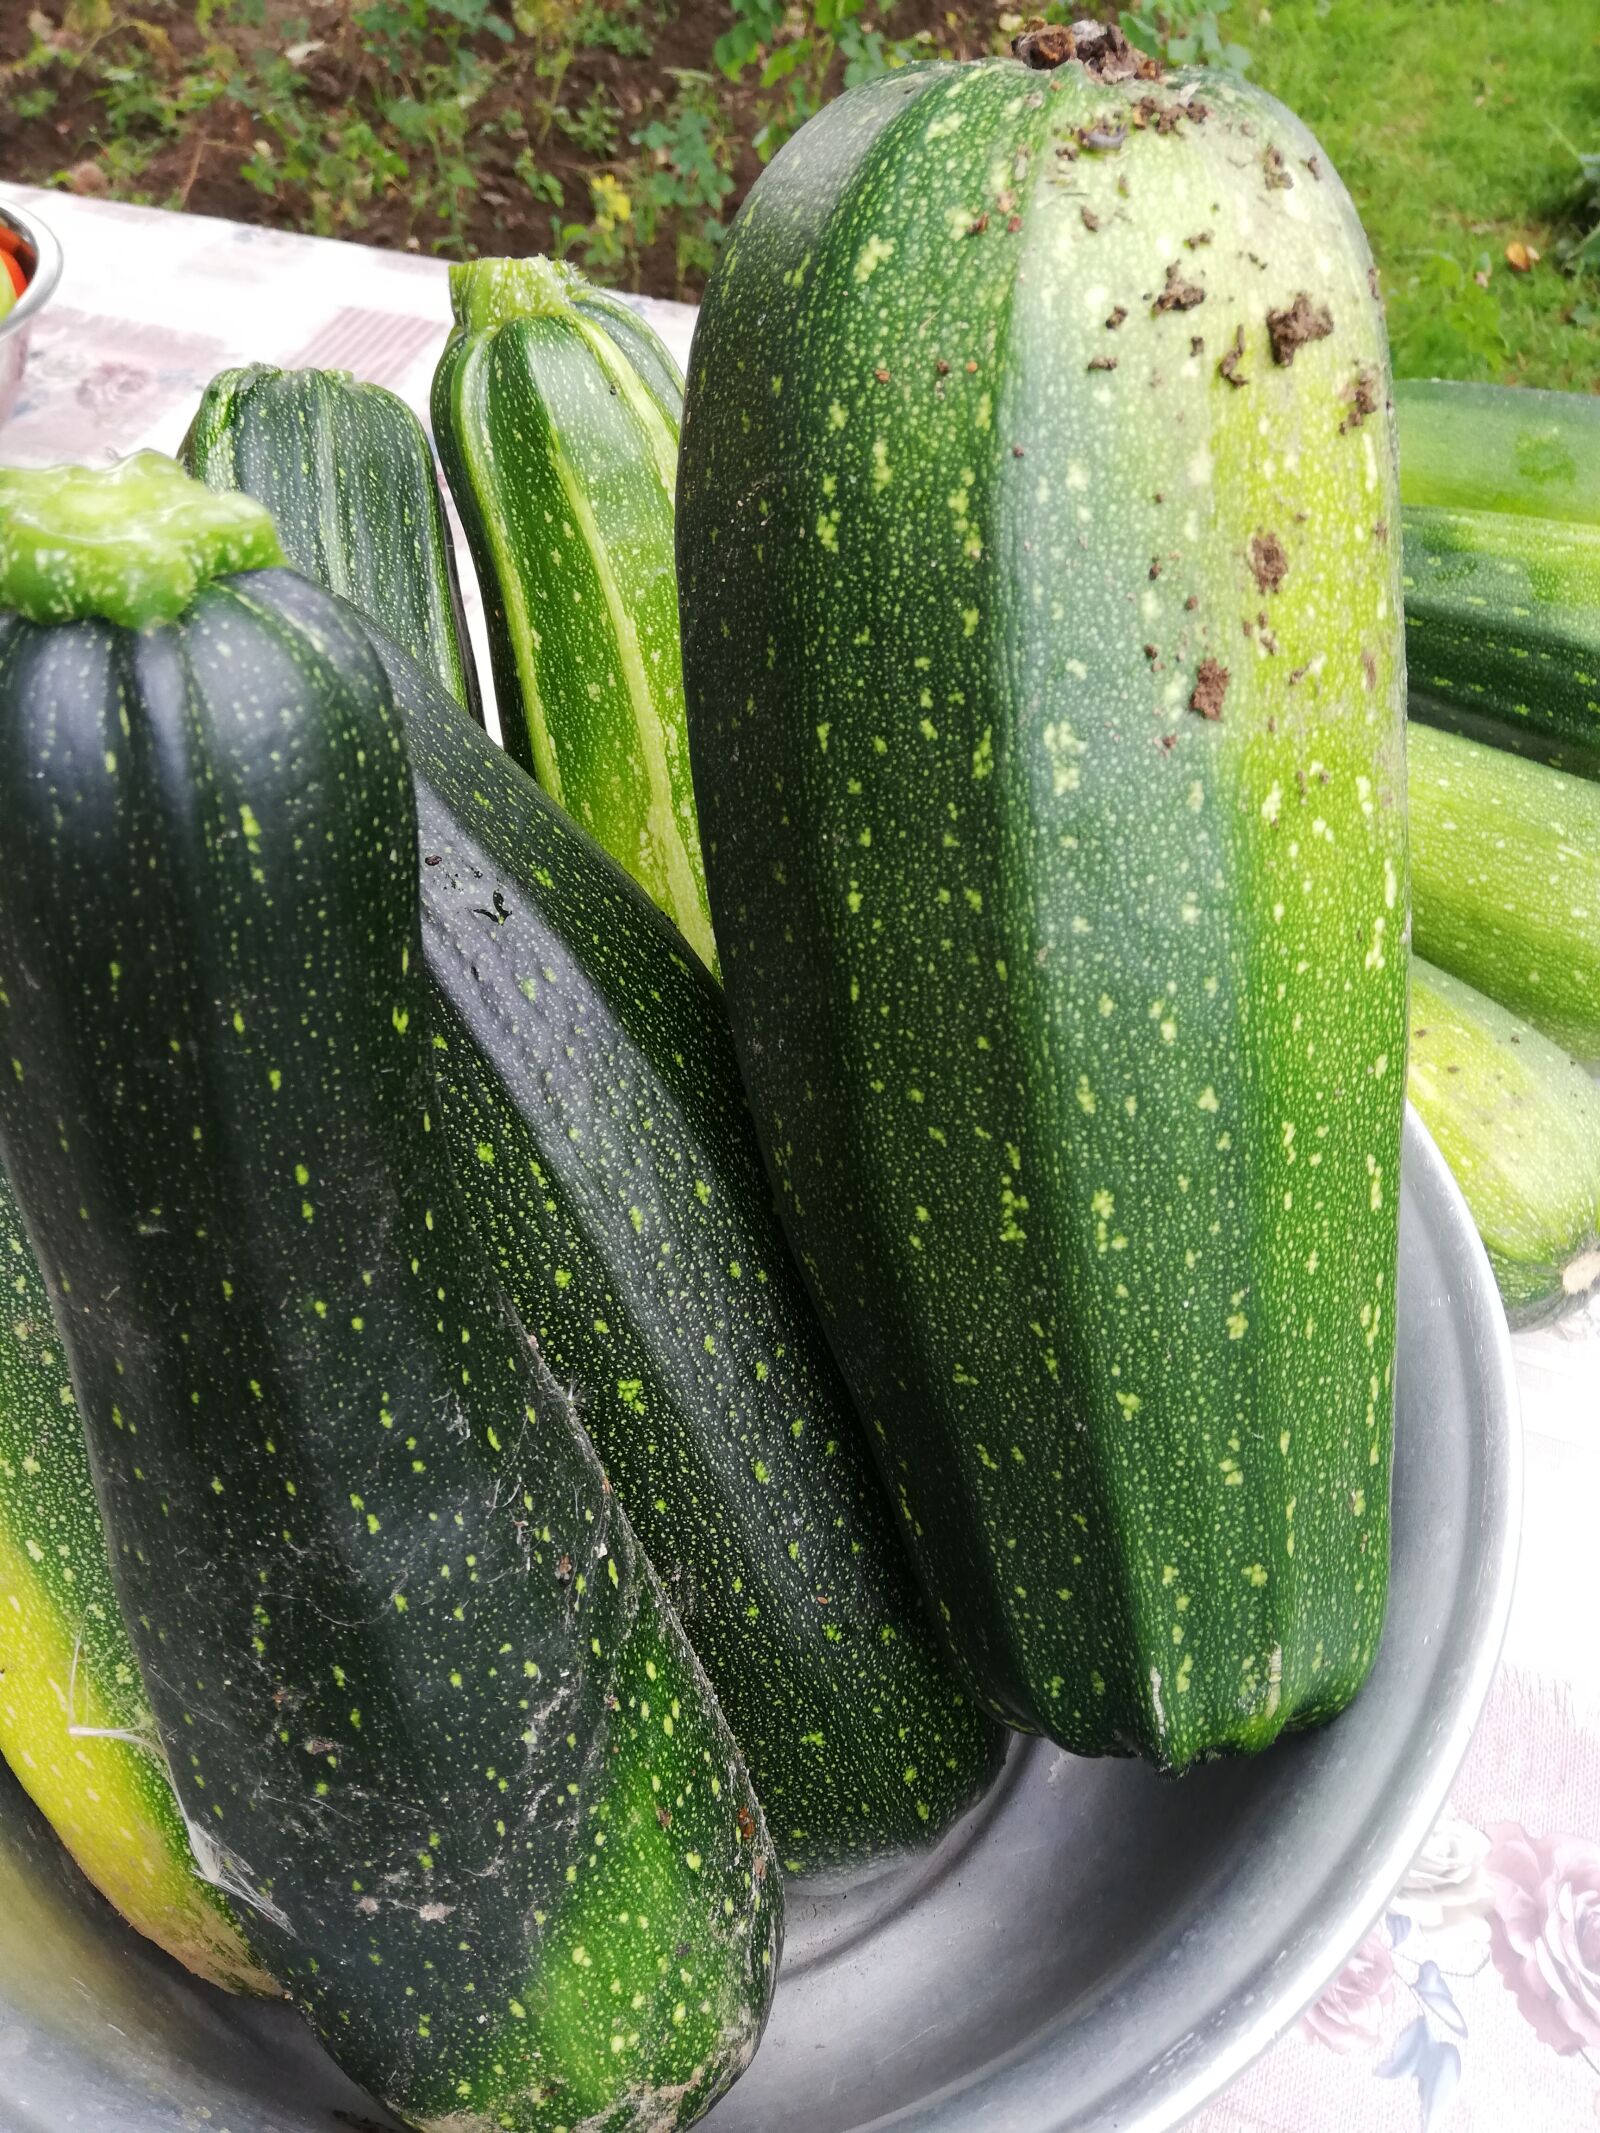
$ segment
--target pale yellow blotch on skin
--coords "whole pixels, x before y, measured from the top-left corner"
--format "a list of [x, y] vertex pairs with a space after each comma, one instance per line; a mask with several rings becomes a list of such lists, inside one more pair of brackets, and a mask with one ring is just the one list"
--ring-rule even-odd
[[853, 267], [853, 278], [858, 286], [864, 286], [879, 266], [892, 258], [896, 249], [895, 240], [885, 238], [875, 233], [867, 241], [858, 255]]

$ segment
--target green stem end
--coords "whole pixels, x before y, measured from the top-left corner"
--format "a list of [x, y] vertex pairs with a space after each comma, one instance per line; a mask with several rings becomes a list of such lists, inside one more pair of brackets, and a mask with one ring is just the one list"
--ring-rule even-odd
[[145, 450], [102, 470], [70, 465], [38, 469], [0, 468], [0, 607], [42, 624], [94, 618], [141, 630], [176, 620], [204, 584], [228, 573], [284, 565], [285, 559], [270, 515], [261, 504], [239, 493], [217, 493], [185, 475], [175, 461]]
[[479, 333], [520, 318], [562, 316], [571, 313], [573, 297], [588, 285], [577, 269], [540, 255], [525, 258], [495, 258], [452, 264], [449, 273], [452, 308], [457, 332]]

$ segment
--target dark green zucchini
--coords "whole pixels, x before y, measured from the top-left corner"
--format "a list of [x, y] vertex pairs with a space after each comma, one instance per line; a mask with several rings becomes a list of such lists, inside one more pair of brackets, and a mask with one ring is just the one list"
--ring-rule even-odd
[[222, 372], [207, 387], [180, 450], [186, 470], [217, 490], [242, 490], [268, 505], [289, 563], [309, 578], [348, 599], [432, 673], [481, 724], [483, 712], [462, 609], [454, 553], [428, 440], [412, 411], [392, 393], [339, 371], [286, 370], [256, 365]]
[[685, 734], [673, 527], [678, 418], [672, 360], [641, 319], [620, 326], [616, 298], [595, 299], [572, 270], [534, 259], [479, 261], [450, 270], [455, 323], [435, 376], [431, 406], [439, 451], [476, 563], [488, 627], [501, 727], [507, 748], [672, 917], [703, 962], [715, 965]]
[[1400, 486], [1403, 505], [1524, 514], [1591, 525], [1600, 523], [1600, 398], [1586, 394], [1438, 380], [1402, 380], [1393, 387], [1400, 442]]
[[930, 1842], [989, 1784], [1004, 1753], [1000, 1732], [962, 1696], [927, 1623], [858, 1421], [783, 1241], [749, 1123], [720, 992], [674, 930], [629, 879], [405, 658], [388, 653], [390, 677], [405, 717], [420, 816], [425, 954], [437, 989], [435, 1078], [457, 1184], [493, 1250], [509, 1295], [552, 1369], [572, 1389], [585, 1425], [719, 1695], [789, 1871], [822, 1869]]
[[1003, 1751], [999, 1733], [961, 1694], [931, 1635], [851, 1404], [783, 1242], [747, 1116], [720, 993], [649, 900], [498, 748], [472, 732], [404, 655], [390, 658], [391, 681], [406, 718], [422, 824], [425, 947], [439, 992], [437, 1081], [458, 1184], [492, 1245], [514, 1306], [581, 1403], [586, 1425], [718, 1691], [790, 1871], [824, 1868], [930, 1841], [989, 1783]]
[[1411, 832], [1413, 944], [1419, 954], [1544, 1032], [1559, 1047], [1587, 1066], [1600, 1065], [1600, 786], [1414, 720], [1409, 727], [1407, 787]]
[[1116, 32], [1084, 28], [1024, 42], [1036, 61], [919, 67], [846, 93], [804, 128], [760, 177], [720, 255], [697, 324], [686, 397], [678, 519], [686, 688], [713, 912], [748, 1093], [785, 1215], [966, 1678], [992, 1712], [1083, 1751], [1139, 1751], [1172, 1769], [1337, 1711], [1367, 1674], [1384, 1616], [1406, 975], [1401, 612], [1394, 456], [1382, 322], [1354, 209], [1308, 133], [1256, 88], [1189, 75], [1145, 80]]
[[1509, 1318], [1520, 1325], [1551, 1315], [1600, 1281], [1600, 1087], [1541, 1033], [1447, 973], [1412, 959], [1407, 1093], [1457, 1179], [1484, 1244]]
[[1409, 507], [1402, 512], [1409, 707], [1412, 716], [1589, 778], [1600, 778], [1600, 504], [1593, 525], [1513, 514]]
[[71, 479], [77, 509], [54, 510], [56, 475], [0, 477], [8, 530], [0, 608], [40, 606], [63, 621], [0, 620], [0, 800], [9, 842], [0, 906], [0, 1140], [66, 1341], [121, 1601], [196, 1854], [247, 1922], [251, 1941], [351, 2074], [409, 2118], [452, 2133], [546, 2133], [580, 2124], [662, 2133], [704, 2110], [753, 2052], [772, 1986], [782, 1900], [753, 1793], [704, 1679], [572, 1413], [528, 1343], [456, 1194], [435, 1116], [411, 780], [384, 670], [352, 611], [284, 572], [217, 577], [207, 530], [220, 499], [146, 464], [141, 477], [102, 478], [98, 505], [159, 590], [186, 573], [193, 591], [170, 623], [116, 604], [129, 629], [103, 620], [103, 543], [77, 568], [95, 477]]
[[81, 1867], [123, 1915], [195, 1973], [229, 1989], [272, 1992], [275, 1984], [253, 1960], [225, 1895], [198, 1873], [113, 1589], [104, 1532], [88, 1469], [81, 1426], [44, 1285], [4, 1172], [0, 1166], [0, 1628], [0, 1752]]

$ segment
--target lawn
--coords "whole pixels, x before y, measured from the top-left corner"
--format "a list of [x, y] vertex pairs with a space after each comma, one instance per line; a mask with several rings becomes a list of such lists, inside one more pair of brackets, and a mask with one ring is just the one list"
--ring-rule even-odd
[[[1600, 388], [1600, 260], [1586, 275], [1569, 279], [1553, 263], [1582, 186], [1578, 153], [1600, 151], [1600, 8], [1591, 0], [1291, 0], [1244, 28], [1249, 10], [1233, 11], [1251, 49], [1253, 77], [1294, 108], [1319, 135], [1357, 202], [1382, 271], [1397, 373], [1487, 378], [1577, 389]], [[1515, 272], [1505, 254], [1518, 243], [1543, 255], [1529, 272]], [[1600, 203], [1591, 203], [1588, 222], [1600, 221]]]
[[[563, 253], [606, 280], [660, 294], [698, 294], [735, 208], [767, 156], [821, 100], [851, 80], [927, 57], [1004, 49], [1024, 17], [992, 0], [954, 11], [945, 0], [837, 0], [786, 8], [780, 0], [181, 0], [14, 0], [0, 7], [0, 176], [450, 254], [539, 250]], [[1241, 65], [1310, 122], [1351, 188], [1380, 261], [1398, 371], [1600, 389], [1600, 236], [1585, 268], [1569, 272], [1571, 251], [1600, 221], [1600, 12], [1591, 0], [1288, 0], [1208, 8], [1196, 0], [1151, 0], [1121, 17], [1135, 36], [1172, 58], [1201, 47]]]

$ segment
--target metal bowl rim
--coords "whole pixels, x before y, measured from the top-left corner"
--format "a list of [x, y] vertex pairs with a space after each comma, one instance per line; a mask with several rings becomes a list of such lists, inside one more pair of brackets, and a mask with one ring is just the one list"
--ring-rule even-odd
[[0, 324], [0, 340], [26, 330], [53, 295], [61, 277], [63, 264], [62, 248], [54, 233], [36, 215], [0, 198], [0, 219], [21, 233], [34, 246], [37, 262], [35, 271], [26, 290]]
[[[1315, 1942], [1273, 1976], [1270, 1991], [1249, 1996], [1257, 2010], [1221, 2019], [1212, 2033], [1216, 2043], [1190, 2075], [1173, 2085], [1151, 2081], [1145, 2099], [1117, 2119], [1119, 2133], [1171, 2133], [1241, 2076], [1324, 1990], [1379, 1917], [1444, 1809], [1498, 1667], [1510, 1613], [1520, 1544], [1523, 1462], [1519, 1396], [1510, 1334], [1489, 1262], [1458, 1186], [1418, 1115], [1408, 1102], [1404, 1126], [1407, 1180], [1426, 1202], [1431, 1224], [1460, 1275], [1459, 1315], [1477, 1343], [1483, 1375], [1482, 1451], [1486, 1501], [1496, 1521], [1482, 1535], [1482, 1573], [1477, 1585], [1478, 1625], [1447, 1722], [1440, 1727], [1429, 1756], [1427, 1779], [1416, 1787], [1376, 1859], [1344, 1886]], [[982, 2122], [1040, 2133], [1070, 2133], [1072, 2105], [1058, 2094], [1050, 2046], [1051, 2026], [1002, 2066], [986, 2070]], [[970, 2082], [962, 2081], [900, 2114], [891, 2112], [861, 2133], [878, 2133], [902, 2124], [918, 2133], [971, 2133], [973, 2098]]]

